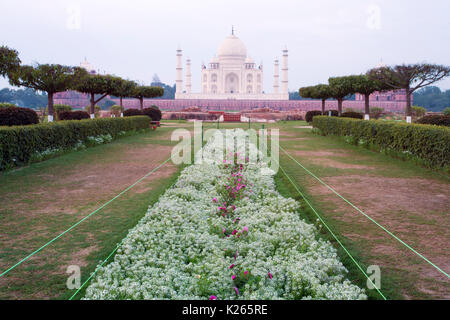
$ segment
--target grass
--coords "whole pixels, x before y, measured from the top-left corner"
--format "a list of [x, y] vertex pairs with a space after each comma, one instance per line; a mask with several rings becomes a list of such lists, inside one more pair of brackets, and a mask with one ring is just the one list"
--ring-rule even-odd
[[[193, 123], [185, 121], [164, 121], [157, 131], [122, 138], [111, 143], [68, 154], [1, 174], [0, 179], [0, 273], [114, 196], [137, 179], [110, 187], [108, 181], [111, 177], [104, 168], [117, 169], [117, 163], [130, 168], [121, 174], [125, 176], [140, 173], [139, 178], [170, 156], [170, 147], [178, 143], [169, 141], [171, 132], [180, 127], [193, 131]], [[67, 299], [75, 292], [66, 288], [67, 265], [81, 265], [82, 283], [137, 223], [147, 210], [176, 179], [182, 167], [173, 167], [161, 175], [150, 177], [31, 259], [0, 279], [0, 299]], [[373, 224], [360, 216], [335, 196], [317, 193], [317, 182], [280, 150], [280, 163], [339, 239], [364, 269], [373, 264], [380, 265], [382, 270], [381, 291], [390, 299], [412, 298], [416, 299], [443, 298], [449, 285], [430, 272], [429, 267]], [[280, 128], [280, 143], [292, 156], [325, 181], [353, 178], [355, 184], [360, 179], [375, 177], [386, 179], [419, 179], [448, 186], [449, 180], [443, 173], [420, 167], [411, 161], [405, 161], [348, 144], [338, 137], [325, 137], [313, 134], [310, 129], [298, 128], [307, 125], [305, 121], [264, 123], [267, 129]], [[390, 223], [389, 228], [400, 228], [399, 234], [420, 251], [426, 250], [432, 258], [442, 257], [440, 250], [425, 246], [418, 230], [428, 227], [438, 244], [445, 245], [449, 241], [446, 225], [442, 224], [443, 208], [417, 212], [398, 208], [386, 202], [380, 222], [384, 224]], [[276, 188], [283, 196], [295, 198], [303, 205], [299, 214], [310, 223], [320, 226], [315, 215], [280, 170], [275, 177]], [[349, 279], [362, 287], [366, 287], [366, 279], [330, 234], [322, 227], [321, 235], [335, 244], [341, 260], [349, 271]], [[381, 201], [375, 191], [370, 197], [360, 197], [359, 190], [341, 190], [338, 183], [335, 188], [359, 207], [370, 210], [374, 200]], [[71, 192], [98, 180], [106, 181], [87, 196], [77, 197]], [[248, 128], [248, 123], [219, 123], [219, 129]], [[434, 195], [437, 191], [424, 187], [420, 196]], [[86, 179], [71, 180], [79, 171], [86, 172]], [[217, 123], [206, 122], [203, 130], [217, 128]], [[368, 290], [370, 299], [381, 299], [376, 291]], [[136, 172], [134, 166], [144, 164], [148, 171]], [[311, 152], [329, 152], [326, 157], [311, 156]], [[259, 130], [263, 123], [251, 123], [250, 128]], [[317, 160], [322, 157], [331, 164], [339, 163], [341, 167]], [[164, 123], [181, 125], [164, 127]], [[83, 290], [75, 298], [82, 298]], [[101, 172], [101, 176], [95, 176], [94, 172]], [[141, 159], [140, 154], [149, 159]], [[406, 232], [400, 230], [405, 225]]]
[[[361, 198], [360, 190], [346, 189], [340, 192], [341, 186], [337, 181], [343, 181], [349, 176], [354, 176], [356, 180], [375, 177], [383, 179], [419, 179], [428, 183], [438, 183], [448, 185], [449, 180], [442, 172], [430, 170], [419, 166], [411, 161], [405, 161], [349, 144], [336, 137], [324, 137], [313, 134], [309, 129], [296, 129], [291, 125], [280, 125], [281, 132], [294, 135], [295, 139], [280, 141], [281, 146], [287, 150], [291, 155], [315, 174], [326, 181], [335, 181], [334, 188], [348, 199], [367, 212], [375, 215], [377, 220], [429, 258], [441, 261], [445, 257], [440, 250], [424, 243], [420, 233], [415, 231], [427, 226], [441, 248], [449, 240], [444, 227], [437, 222], [437, 218], [444, 218], [447, 212], [445, 205], [434, 208], [432, 212], [423, 210], [419, 213], [400, 209], [390, 203], [386, 203], [381, 214], [377, 211], [372, 211], [373, 199], [383, 202], [377, 192]], [[417, 299], [444, 298], [448, 283], [443, 274], [431, 274], [434, 269], [361, 215], [330, 192], [326, 195], [317, 193], [319, 183], [310, 176], [284, 153], [280, 150], [280, 163], [344, 245], [365, 269], [368, 265], [379, 264], [382, 270], [382, 292], [390, 299], [412, 298]], [[349, 277], [365, 288], [365, 278], [330, 235], [324, 231], [324, 236], [334, 243], [338, 249], [341, 259], [349, 270]], [[283, 195], [293, 197], [300, 201], [304, 202], [280, 171], [276, 177], [277, 188]], [[318, 161], [317, 158], [323, 158], [345, 164], [362, 166], [360, 168], [341, 168]], [[308, 221], [315, 222], [317, 217], [304, 203], [302, 212]], [[342, 153], [338, 156], [314, 157], [311, 152], [324, 152]], [[424, 187], [422, 193], [434, 199], [437, 191]], [[373, 290], [369, 292], [370, 298], [376, 299], [381, 297]], [[344, 214], [354, 218], [343, 218]]]
[[[162, 145], [175, 144], [167, 141], [173, 128], [161, 128], [156, 131], [123, 138], [112, 143], [69, 154], [4, 173], [0, 177], [0, 252], [0, 268], [2, 272], [42, 245], [68, 228], [138, 179], [128, 179], [129, 183], [110, 187], [105, 180], [108, 192], [95, 192], [88, 197], [69, 199], [64, 195], [72, 188], [77, 187], [84, 179], [73, 181], [69, 179], [81, 169], [92, 175], [99, 163], [103, 168], [119, 163], [132, 166], [137, 162], [126, 157], [127, 152], [137, 152], [147, 148], [155, 149]], [[0, 299], [67, 299], [75, 291], [66, 289], [66, 268], [70, 265], [81, 265], [82, 283], [95, 268], [99, 261], [105, 259], [114, 248], [145, 214], [149, 205], [155, 203], [160, 196], [176, 179], [182, 167], [174, 167], [161, 176], [157, 174], [163, 167], [138, 185], [56, 241], [0, 279]], [[162, 162], [158, 159], [148, 163], [148, 169], [138, 177], [142, 176]], [[170, 156], [170, 148], [163, 154], [157, 158], [165, 159]], [[101, 175], [94, 179], [105, 179]]]

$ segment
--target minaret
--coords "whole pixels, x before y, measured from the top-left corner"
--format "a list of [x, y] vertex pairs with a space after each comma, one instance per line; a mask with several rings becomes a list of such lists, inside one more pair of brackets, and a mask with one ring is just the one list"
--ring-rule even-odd
[[186, 62], [186, 93], [190, 94], [191, 92], [191, 60], [188, 58]]
[[286, 94], [288, 94], [288, 51], [286, 47], [283, 49], [282, 68], [282, 72], [281, 89], [281, 93]]
[[181, 94], [183, 91], [183, 84], [182, 75], [183, 71], [182, 64], [182, 50], [179, 48], [178, 47], [176, 56], [177, 56], [176, 76], [176, 94]]
[[279, 62], [277, 58], [274, 62], [274, 80], [273, 89], [275, 94], [278, 94], [279, 92]]

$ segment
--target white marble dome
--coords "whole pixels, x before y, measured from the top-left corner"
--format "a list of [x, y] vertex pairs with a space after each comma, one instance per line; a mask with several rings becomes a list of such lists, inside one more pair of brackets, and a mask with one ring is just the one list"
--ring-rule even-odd
[[218, 51], [218, 56], [219, 58], [224, 57], [233, 57], [245, 59], [247, 56], [247, 49], [245, 45], [239, 38], [234, 35], [229, 35], [220, 45]]

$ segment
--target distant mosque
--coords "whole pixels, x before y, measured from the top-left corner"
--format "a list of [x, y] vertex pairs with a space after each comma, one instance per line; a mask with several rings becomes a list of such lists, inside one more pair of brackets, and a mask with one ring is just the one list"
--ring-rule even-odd
[[192, 93], [191, 86], [191, 59], [186, 59], [186, 77], [185, 90], [183, 87], [183, 73], [182, 50], [178, 48], [176, 56], [177, 57], [176, 74], [176, 88], [175, 99], [217, 99], [240, 100], [289, 100], [288, 85], [288, 51], [286, 47], [282, 52], [281, 83], [281, 89], [279, 83], [279, 62], [276, 58], [274, 62], [274, 72], [273, 93], [264, 93], [263, 88], [263, 65], [256, 66], [255, 62], [251, 57], [247, 56], [247, 49], [244, 43], [235, 35], [233, 27], [231, 34], [219, 46], [217, 53], [211, 60], [208, 67], [203, 64], [201, 67], [201, 93]]

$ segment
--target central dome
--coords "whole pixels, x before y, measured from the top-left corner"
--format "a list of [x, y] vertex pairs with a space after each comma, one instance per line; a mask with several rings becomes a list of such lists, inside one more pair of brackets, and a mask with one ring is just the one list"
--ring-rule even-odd
[[239, 38], [234, 35], [230, 35], [223, 41], [219, 47], [218, 52], [218, 56], [221, 57], [233, 57], [246, 58], [247, 54], [247, 50], [245, 45], [244, 44]]

